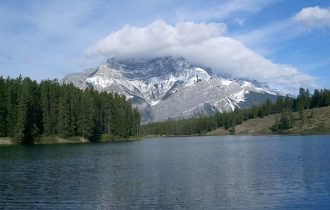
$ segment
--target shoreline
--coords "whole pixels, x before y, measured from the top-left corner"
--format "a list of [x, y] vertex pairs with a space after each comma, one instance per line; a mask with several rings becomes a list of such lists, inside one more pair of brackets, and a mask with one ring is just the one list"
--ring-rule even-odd
[[[116, 143], [123, 142], [138, 141], [146, 139], [159, 138], [172, 138], [183, 137], [181, 138], [190, 137], [213, 137], [230, 136], [235, 137], [235, 136], [239, 137], [246, 136], [297, 136], [325, 136], [330, 135], [330, 133], [321, 133], [317, 134], [315, 133], [305, 134], [307, 133], [301, 134], [297, 133], [297, 134], [290, 133], [286, 134], [279, 134], [273, 133], [275, 134], [237, 134], [229, 135], [231, 134], [213, 135], [206, 134], [196, 135], [149, 135], [141, 137], [125, 139], [107, 140], [103, 140], [92, 142], [94, 141], [89, 141], [88, 139], [80, 137], [71, 137], [67, 138], [57, 137], [52, 137], [52, 140], [42, 141], [39, 140], [32, 144], [33, 145], [47, 145], [70, 144], [79, 144], [100, 143]], [[0, 146], [9, 146], [20, 145], [16, 143], [15, 143], [13, 139], [8, 137], [0, 137]]]
[[[69, 137], [65, 138], [57, 136], [43, 136], [38, 139], [32, 144], [30, 145], [46, 145], [67, 144], [78, 144], [99, 143], [119, 142], [136, 141], [141, 140], [145, 137], [130, 137], [126, 139], [124, 138], [109, 139], [105, 140], [104, 139], [97, 141], [91, 141], [85, 138], [77, 136]], [[16, 143], [14, 139], [9, 137], [0, 137], [0, 146], [6, 146], [21, 145]]]
[[6, 146], [17, 145], [11, 138], [7, 137], [0, 137], [0, 146]]
[[214, 135], [210, 134], [192, 135], [149, 135], [142, 138], [148, 139], [153, 138], [162, 138], [181, 137], [207, 137], [226, 136], [323, 136], [330, 135], [330, 133], [318, 133], [320, 134], [314, 133], [307, 133], [309, 134], [303, 133], [286, 133], [280, 134], [282, 133], [264, 134], [263, 133], [257, 134], [253, 134], [249, 133], [245, 134], [240, 133], [238, 134], [224, 134]]

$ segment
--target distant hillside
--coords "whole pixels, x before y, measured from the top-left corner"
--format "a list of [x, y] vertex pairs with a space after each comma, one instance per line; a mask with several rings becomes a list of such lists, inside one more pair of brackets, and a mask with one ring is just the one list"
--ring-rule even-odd
[[[308, 109], [304, 110], [304, 114], [303, 121], [301, 120], [298, 112], [293, 113], [295, 123], [293, 127], [282, 133], [287, 134], [330, 134], [330, 106], [326, 107], [312, 109]], [[242, 124], [235, 127], [235, 134], [240, 135], [261, 135], [278, 134], [270, 129], [272, 125], [274, 125], [275, 121], [280, 118], [280, 114], [274, 114], [262, 118], [258, 118], [252, 119], [242, 122]], [[231, 130], [226, 130], [222, 127], [208, 133], [208, 135], [229, 135]]]

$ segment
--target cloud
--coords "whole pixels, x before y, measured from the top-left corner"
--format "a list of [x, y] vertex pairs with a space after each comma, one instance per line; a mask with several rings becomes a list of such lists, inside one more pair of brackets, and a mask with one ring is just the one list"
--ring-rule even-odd
[[252, 30], [246, 33], [230, 34], [233, 38], [243, 43], [250, 48], [259, 53], [265, 56], [272, 56], [277, 54], [281, 50], [287, 48], [287, 43], [291, 41], [300, 37], [305, 31], [302, 27], [298, 27], [295, 21], [291, 19], [284, 19], [273, 22], [261, 27]]
[[185, 7], [182, 9], [179, 8], [176, 12], [176, 16], [181, 20], [196, 20], [194, 21], [202, 20], [206, 20], [210, 21], [215, 20], [230, 20], [234, 18], [242, 18], [247, 16], [251, 14], [257, 13], [266, 7], [276, 3], [283, 0], [270, 0], [266, 1], [262, 0], [229, 0], [209, 1], [197, 0], [193, 2], [199, 2], [196, 7]]
[[198, 45], [207, 40], [218, 37], [226, 31], [226, 26], [223, 24], [216, 24], [212, 23], [208, 24], [198, 24], [191, 22], [180, 22], [174, 26], [168, 25], [165, 21], [158, 20], [147, 26], [139, 28], [127, 25], [120, 30], [112, 33], [98, 42], [95, 46], [88, 49], [85, 52], [87, 56], [98, 54], [115, 57], [141, 57], [152, 56], [153, 53], [161, 54], [178, 47], [181, 48], [185, 48], [191, 45]]
[[330, 27], [330, 8], [321, 8], [318, 6], [314, 6], [316, 7], [310, 7], [304, 8], [293, 17], [293, 19], [297, 22], [301, 23], [307, 27], [310, 28], [321, 28]]
[[93, 46], [85, 50], [85, 54], [90, 57], [97, 56], [127, 58], [150, 58], [158, 56], [177, 56], [184, 57], [192, 62], [205, 65], [211, 67], [214, 72], [230, 74], [236, 77], [255, 79], [262, 82], [267, 82], [271, 87], [292, 93], [300, 87], [314, 88], [316, 79], [306, 74], [300, 72], [292, 66], [273, 63], [245, 46], [240, 42], [232, 38], [225, 36], [226, 28], [225, 24], [207, 23], [180, 22], [173, 26], [161, 20], [158, 20], [144, 27], [136, 27], [128, 25], [100, 40]]

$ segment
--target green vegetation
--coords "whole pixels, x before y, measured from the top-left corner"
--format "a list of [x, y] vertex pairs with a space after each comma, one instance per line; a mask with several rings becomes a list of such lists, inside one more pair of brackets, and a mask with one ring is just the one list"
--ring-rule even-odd
[[43, 81], [39, 84], [35, 81], [28, 78], [6, 79], [0, 77], [0, 137], [9, 137], [15, 140], [19, 144], [29, 144], [37, 142], [41, 140], [51, 141], [49, 137], [63, 139], [73, 139], [78, 136], [91, 141], [98, 141], [105, 136], [109, 139], [119, 138], [122, 139], [127, 139], [138, 134], [140, 123], [140, 116], [138, 110], [130, 105], [126, 100], [124, 96], [103, 92], [100, 93], [92, 89], [81, 90], [71, 85], [60, 85], [57, 80], [49, 80]]
[[[313, 118], [314, 112], [311, 108], [316, 108], [330, 106], [330, 90], [315, 90], [313, 95], [310, 95], [309, 91], [301, 88], [296, 99], [288, 96], [284, 97], [278, 97], [275, 102], [267, 101], [263, 104], [259, 106], [254, 106], [248, 109], [236, 109], [232, 112], [217, 113], [212, 116], [177, 120], [169, 120], [164, 122], [150, 123], [141, 127], [141, 132], [145, 135], [164, 135], [168, 136], [175, 135], [204, 135], [209, 134], [213, 135], [224, 134], [237, 134], [242, 123], [249, 120], [256, 121], [253, 119], [262, 119], [270, 115], [276, 116], [271, 123], [267, 122], [267, 132], [263, 132], [264, 134], [269, 133], [288, 133], [288, 130], [293, 130], [298, 126], [297, 122], [299, 122], [299, 126], [306, 129], [306, 123], [307, 119]], [[258, 123], [254, 123], [254, 127], [264, 127]], [[299, 113], [299, 117], [295, 117], [294, 111]], [[256, 130], [256, 128], [251, 127], [251, 130]], [[210, 132], [217, 129], [218, 132]], [[304, 114], [308, 111], [308, 115]], [[322, 132], [324, 134], [324, 128]], [[300, 132], [297, 129], [296, 132]], [[313, 127], [311, 124], [308, 125]]]
[[291, 111], [292, 110], [288, 110], [286, 111], [282, 111], [281, 114], [280, 120], [276, 119], [275, 123], [274, 124], [271, 128], [271, 130], [275, 132], [280, 132], [289, 129], [293, 127], [295, 123], [295, 120]]
[[[299, 112], [292, 112], [292, 116], [294, 120], [295, 124], [289, 129], [273, 131], [272, 128], [274, 126], [274, 122], [280, 121], [281, 113], [273, 114], [266, 116], [262, 118], [256, 118], [245, 121], [242, 124], [235, 127], [235, 135], [271, 135], [276, 134], [299, 135], [324, 134], [330, 134], [330, 106], [318, 108], [308, 109], [304, 109], [304, 118], [301, 120]], [[222, 127], [207, 133], [207, 135], [230, 135], [230, 131], [225, 129]]]

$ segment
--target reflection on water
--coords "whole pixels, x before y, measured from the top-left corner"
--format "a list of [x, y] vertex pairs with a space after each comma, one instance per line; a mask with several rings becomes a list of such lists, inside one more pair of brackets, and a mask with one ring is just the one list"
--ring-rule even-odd
[[204, 137], [151, 139], [133, 142], [74, 145], [20, 146], [0, 147], [0, 208], [11, 209], [28, 208], [53, 209], [128, 209], [176, 209], [180, 208], [199, 209], [328, 209], [330, 204], [330, 136], [296, 136], [292, 137]]

